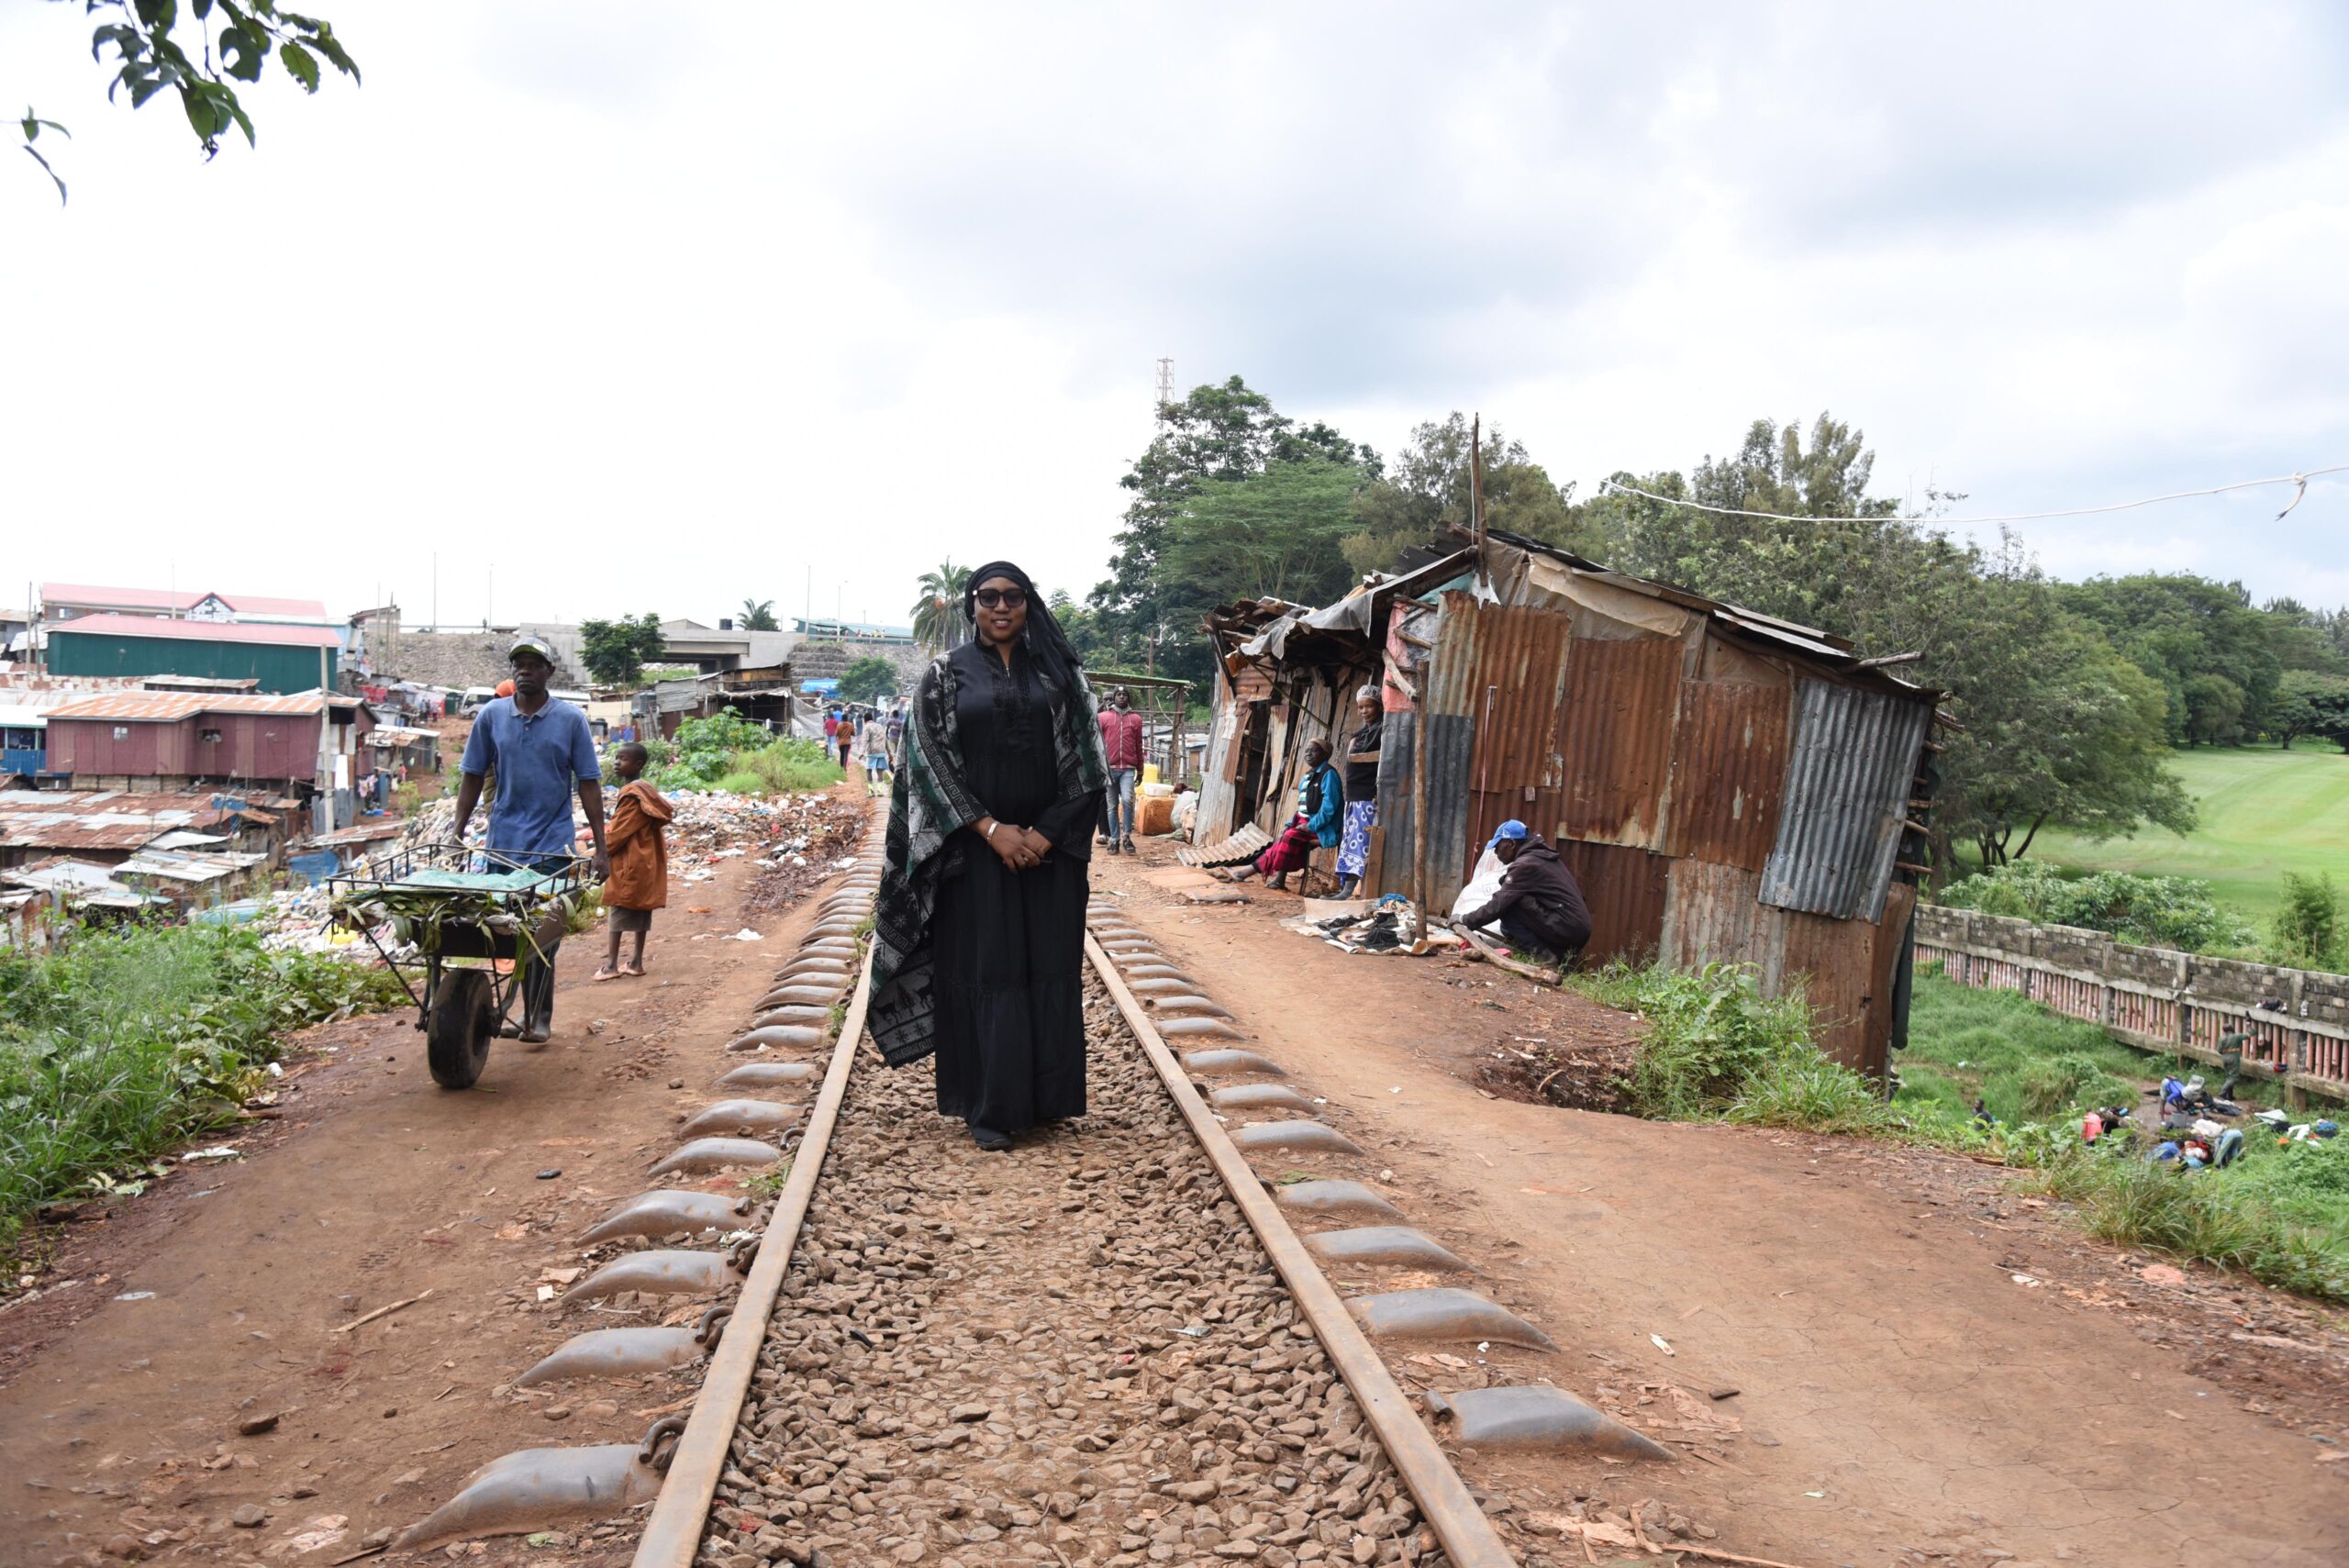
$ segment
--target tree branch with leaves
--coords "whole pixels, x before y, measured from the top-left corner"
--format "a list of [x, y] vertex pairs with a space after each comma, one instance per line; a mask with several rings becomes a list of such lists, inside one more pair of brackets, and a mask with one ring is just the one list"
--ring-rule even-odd
[[[218, 152], [219, 138], [233, 128], [256, 146], [256, 131], [234, 84], [260, 83], [272, 58], [307, 94], [316, 94], [323, 76], [322, 61], [359, 83], [360, 69], [327, 19], [280, 8], [275, 0], [188, 0], [184, 10], [178, 0], [81, 0], [87, 15], [104, 17], [92, 33], [92, 59], [114, 68], [108, 101], [126, 92], [134, 110], [166, 91], [175, 94], [207, 161]], [[51, 179], [63, 205], [68, 195], [66, 183], [35, 144], [44, 129], [72, 139], [63, 125], [39, 117], [29, 106], [20, 122], [25, 150]]]

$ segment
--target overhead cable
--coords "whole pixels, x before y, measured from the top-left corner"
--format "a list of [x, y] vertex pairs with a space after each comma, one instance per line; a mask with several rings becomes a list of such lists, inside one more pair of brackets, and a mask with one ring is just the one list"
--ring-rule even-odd
[[1895, 521], [1956, 527], [2029, 521], [2112, 513], [2175, 500], [2212, 495], [2275, 484], [2295, 484], [2295, 496], [2277, 516], [2279, 520], [2299, 503], [2311, 478], [2349, 471], [2349, 463], [2199, 489], [2182, 491], [2103, 506], [1984, 517], [1945, 517], [1924, 514], [1889, 514], [1880, 517], [1815, 517], [1724, 507], [1653, 493], [1609, 479], [1600, 481], [1601, 488], [1661, 503], [1719, 515], [1794, 522], [1828, 522], [1832, 523]]

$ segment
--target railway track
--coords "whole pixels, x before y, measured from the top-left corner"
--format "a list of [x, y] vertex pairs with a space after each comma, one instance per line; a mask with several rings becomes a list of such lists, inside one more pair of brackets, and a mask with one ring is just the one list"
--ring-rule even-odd
[[[1469, 1292], [1440, 1287], [1343, 1302], [1321, 1272], [1321, 1259], [1464, 1269], [1423, 1235], [1395, 1224], [1353, 1226], [1301, 1241], [1242, 1152], [1353, 1149], [1260, 1059], [1229, 1047], [1222, 1012], [1119, 917], [1099, 913], [1087, 944], [1088, 1115], [988, 1155], [935, 1113], [928, 1070], [887, 1071], [864, 1038], [862, 933], [878, 877], [879, 843], [869, 845], [732, 1046], [712, 1101], [655, 1172], [686, 1179], [761, 1170], [769, 1206], [686, 1186], [656, 1187], [618, 1207], [582, 1239], [610, 1258], [569, 1293], [579, 1303], [649, 1302], [668, 1323], [579, 1334], [517, 1381], [527, 1385], [634, 1378], [699, 1384], [637, 1444], [525, 1451], [494, 1462], [392, 1545], [415, 1551], [476, 1537], [642, 1519], [633, 1568], [757, 1568], [765, 1563], [1447, 1563], [1490, 1568], [1516, 1561], [1364, 1334], [1416, 1331], [1538, 1346], [1540, 1332]], [[1351, 1183], [1319, 1183], [1299, 1211], [1348, 1217]], [[1542, 1411], [1486, 1409], [1494, 1440]], [[1600, 1440], [1634, 1453], [1646, 1440], [1601, 1418]], [[1308, 1113], [1226, 1129], [1219, 1114]], [[1569, 1426], [1597, 1414], [1567, 1399]]]

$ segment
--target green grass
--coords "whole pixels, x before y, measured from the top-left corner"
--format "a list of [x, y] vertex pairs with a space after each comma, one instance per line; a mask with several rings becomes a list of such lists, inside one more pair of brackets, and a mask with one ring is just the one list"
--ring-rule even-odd
[[[1646, 1027], [1624, 1088], [1627, 1102], [1642, 1115], [1670, 1119], [1726, 1121], [1874, 1137], [1993, 1157], [2028, 1171], [2030, 1184], [2072, 1205], [2091, 1235], [2241, 1270], [2264, 1282], [2327, 1301], [2349, 1302], [2349, 1141], [2278, 1147], [2271, 1137], [2254, 1136], [2243, 1160], [2226, 1171], [2186, 1171], [2110, 1144], [2081, 1145], [2074, 1116], [2093, 1104], [2143, 1105], [2139, 1089], [2162, 1061], [2132, 1051], [2093, 1026], [2062, 1017], [2009, 993], [1973, 991], [1930, 973], [1919, 976], [1899, 1094], [1887, 1106], [1874, 1084], [1816, 1051], [1801, 998], [1763, 998], [1751, 970], [1723, 963], [1691, 972], [1617, 964], [1567, 981], [1598, 1001], [1638, 1014]], [[1977, 1095], [2002, 1124], [1987, 1129], [1970, 1117]]]
[[80, 932], [46, 953], [0, 955], [0, 1257], [12, 1252], [25, 1218], [43, 1202], [125, 1189], [119, 1181], [164, 1151], [229, 1116], [281, 1050], [283, 1033], [347, 1012], [371, 1010], [398, 998], [390, 973], [328, 956], [267, 952], [249, 928], [172, 927]]
[[2284, 872], [2330, 872], [2336, 882], [2349, 886], [2349, 758], [2328, 744], [2304, 740], [2288, 752], [2267, 745], [2236, 750], [2197, 748], [2176, 755], [2174, 765], [2199, 806], [2200, 821], [2195, 832], [2184, 837], [2158, 828], [2096, 844], [2065, 832], [2043, 832], [2031, 854], [2068, 866], [2202, 878], [2210, 882], [2220, 902], [2267, 927], [2279, 906]]
[[2065, 1017], [2010, 992], [1971, 989], [1927, 970], [1918, 974], [1912, 997], [1909, 1047], [1896, 1059], [1901, 1085], [1893, 1104], [1903, 1110], [1938, 1107], [1967, 1116], [1978, 1096], [1999, 1122], [2067, 1119], [2073, 1112], [2102, 1105], [2140, 1106], [2142, 1085], [2157, 1078], [2169, 1060], [2138, 1051], [2114, 1040], [2100, 1027]]

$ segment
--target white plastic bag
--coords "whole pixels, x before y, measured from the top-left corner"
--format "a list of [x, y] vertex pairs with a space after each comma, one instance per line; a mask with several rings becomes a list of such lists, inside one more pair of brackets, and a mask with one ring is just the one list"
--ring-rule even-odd
[[1507, 868], [1490, 847], [1484, 851], [1471, 880], [1461, 889], [1452, 906], [1451, 918], [1456, 924], [1496, 896]]

